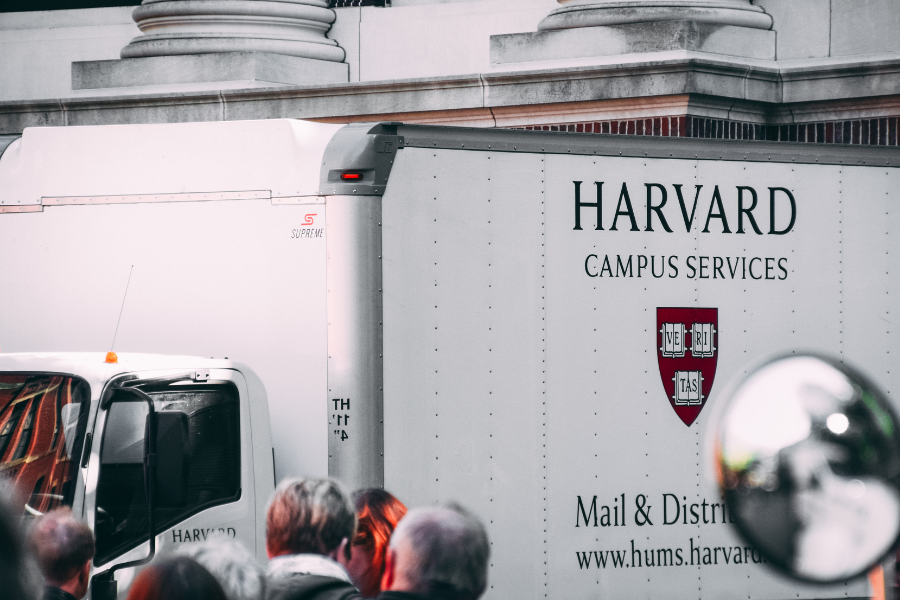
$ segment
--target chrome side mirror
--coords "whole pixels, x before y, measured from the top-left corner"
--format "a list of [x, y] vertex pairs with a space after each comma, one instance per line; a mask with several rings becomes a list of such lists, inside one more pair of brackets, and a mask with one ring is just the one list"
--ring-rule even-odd
[[715, 464], [720, 487], [740, 533], [776, 567], [797, 579], [819, 583], [839, 582], [860, 575], [885, 558], [900, 537], [900, 423], [883, 393], [863, 374], [833, 359], [808, 354], [786, 356], [766, 362], [731, 386], [715, 429]]

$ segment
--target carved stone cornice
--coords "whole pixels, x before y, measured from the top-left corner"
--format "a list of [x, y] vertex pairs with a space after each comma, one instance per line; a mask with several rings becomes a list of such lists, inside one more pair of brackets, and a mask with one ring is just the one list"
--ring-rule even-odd
[[387, 81], [200, 92], [86, 97], [50, 100], [0, 102], [0, 134], [20, 133], [24, 127], [287, 118], [299, 118], [337, 122], [392, 120], [489, 126], [513, 126], [539, 123], [684, 114], [751, 121], [766, 124], [798, 123], [824, 119], [896, 116], [900, 100], [900, 55], [885, 55], [856, 62], [846, 61], [809, 64], [747, 63], [702, 57], [689, 57], [618, 64]]

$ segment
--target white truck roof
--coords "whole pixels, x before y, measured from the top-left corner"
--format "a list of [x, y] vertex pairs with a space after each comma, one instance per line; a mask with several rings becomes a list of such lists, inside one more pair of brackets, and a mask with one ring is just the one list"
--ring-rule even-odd
[[343, 126], [287, 119], [276, 120], [85, 127], [28, 127], [21, 137], [5, 149], [0, 167], [0, 205], [41, 204], [41, 198], [148, 195], [223, 192], [257, 192], [272, 198], [317, 196], [319, 188], [321, 158], [331, 138]]
[[[83, 378], [93, 387], [121, 374], [137, 371], [176, 371], [180, 369], [223, 369], [234, 368], [235, 362], [223, 359], [214, 359], [195, 356], [184, 356], [137, 353], [117, 353], [118, 362], [112, 363], [105, 362], [107, 354], [103, 352], [29, 352], [25, 353], [0, 353], [0, 374], [7, 372], [31, 372], [71, 374]], [[96, 388], [91, 393], [96, 397], [101, 390]]]

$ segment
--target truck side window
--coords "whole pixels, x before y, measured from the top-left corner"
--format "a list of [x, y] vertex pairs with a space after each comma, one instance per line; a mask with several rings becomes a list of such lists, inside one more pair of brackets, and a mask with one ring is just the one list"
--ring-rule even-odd
[[[184, 506], [157, 508], [155, 516], [158, 529], [165, 529], [209, 507], [235, 501], [240, 497], [239, 396], [234, 385], [226, 382], [220, 383], [154, 385], [150, 382], [139, 388], [151, 396], [156, 411], [178, 411], [187, 414], [190, 458], [188, 499]], [[146, 404], [139, 402], [114, 402], [109, 407], [101, 448], [101, 467], [98, 481], [95, 525], [96, 551], [95, 564], [100, 565], [147, 541], [149, 534], [148, 509], [143, 476], [144, 428], [147, 412]]]
[[79, 461], [82, 451], [88, 416], [89, 386], [79, 378], [56, 374], [12, 373], [0, 373], [0, 478], [13, 484], [19, 492], [20, 504], [15, 507], [27, 515], [36, 516], [60, 505], [72, 506]]

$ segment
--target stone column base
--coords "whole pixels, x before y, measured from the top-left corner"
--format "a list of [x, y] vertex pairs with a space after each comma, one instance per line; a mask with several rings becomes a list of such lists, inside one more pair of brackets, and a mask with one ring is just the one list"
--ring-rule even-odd
[[133, 12], [133, 17], [142, 33], [120, 51], [121, 58], [135, 58], [212, 53], [245, 52], [277, 53], [291, 56], [337, 62], [344, 61], [345, 53], [334, 40], [325, 37], [336, 17], [326, 0], [145, 0]]
[[750, 0], [557, 0], [562, 6], [552, 11], [538, 26], [538, 31], [624, 24], [630, 23], [684, 20], [762, 29], [771, 29], [774, 20], [761, 7], [752, 5]]
[[72, 67], [72, 90], [79, 90], [181, 84], [191, 84], [242, 81], [251, 81], [256, 84], [287, 85], [308, 85], [334, 83], [345, 83], [349, 81], [349, 65], [342, 63], [261, 52], [227, 52], [221, 53], [164, 56], [96, 61], [73, 62]]
[[639, 53], [678, 51], [692, 51], [767, 60], [775, 60], [776, 32], [767, 30], [693, 21], [662, 21], [591, 27], [490, 36], [490, 62], [496, 65], [510, 63], [611, 56]]

